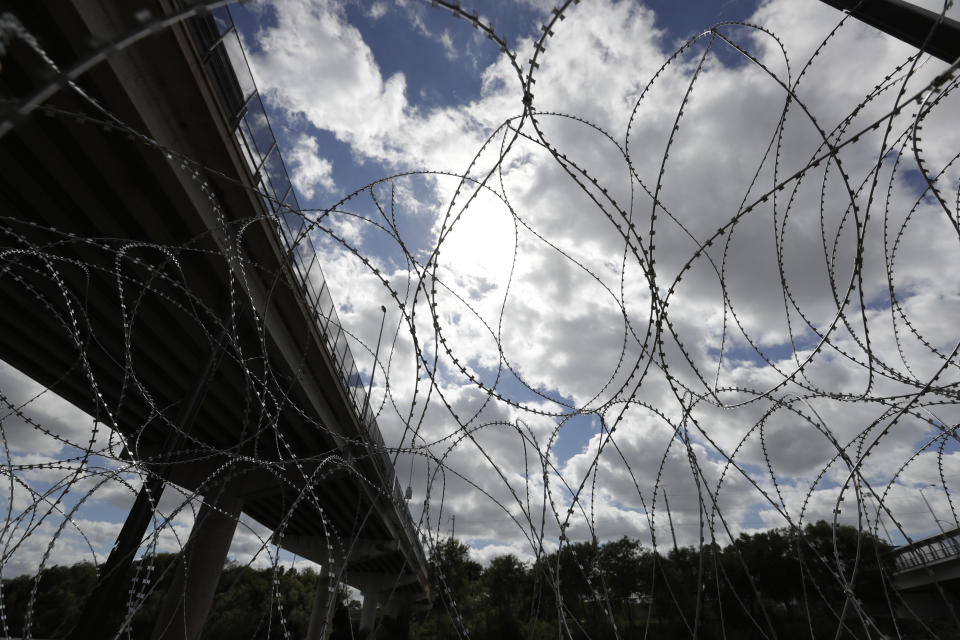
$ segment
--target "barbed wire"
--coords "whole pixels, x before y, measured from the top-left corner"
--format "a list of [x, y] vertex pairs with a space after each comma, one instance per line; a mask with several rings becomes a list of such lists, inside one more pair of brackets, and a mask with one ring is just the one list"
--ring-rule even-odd
[[[86, 82], [100, 66], [214, 13], [224, 2], [200, 2], [159, 17], [138, 13], [125, 33], [64, 61], [46, 50], [44, 29], [8, 12], [0, 16], [0, 149], [3, 163], [0, 264], [9, 327], [28, 324], [4, 339], [0, 416], [5, 517], [0, 540], [0, 630], [30, 638], [42, 617], [43, 572], [54, 564], [88, 560], [106, 583], [123, 537], [114, 511], [143, 503], [148, 527], [135, 539], [111, 637], [140, 637], [136, 622], [160, 601], [158, 638], [191, 620], [190, 574], [205, 571], [202, 528], [238, 525], [247, 565], [271, 567], [271, 586], [254, 635], [293, 637], [282, 572], [302, 556], [322, 566], [311, 628], [328, 634], [342, 582], [368, 592], [372, 572], [386, 601], [426, 596], [420, 545], [435, 589], [420, 631], [441, 617], [460, 638], [480, 635], [476, 599], [462, 589], [445, 525], [451, 510], [478, 551], [492, 543], [522, 556], [532, 574], [525, 637], [622, 637], [685, 634], [694, 637], [784, 637], [779, 621], [798, 610], [810, 637], [949, 636], [897, 580], [907, 570], [932, 571], [925, 548], [957, 551], [958, 337], [950, 325], [960, 224], [960, 155], [951, 136], [960, 61], [944, 67], [917, 53], [888, 66], [852, 104], [843, 104], [829, 67], [851, 26], [844, 15], [799, 63], [772, 28], [746, 22], [721, 22], [684, 42], [643, 80], [619, 124], [554, 107], [550, 83], [561, 81], [546, 45], [577, 31], [591, 9], [569, 0], [552, 10], [535, 38], [514, 45], [474, 10], [441, 0], [431, 3], [486, 35], [516, 77], [516, 112], [484, 133], [465, 170], [407, 169], [359, 187], [329, 206], [305, 209], [253, 179], [157, 138]], [[50, 159], [40, 143], [72, 137], [167, 165], [201, 218], [180, 241], [150, 213], [128, 204], [151, 197], [115, 198], [134, 223], [76, 217], [96, 211], [103, 194], [72, 192], [73, 205], [39, 192], [59, 190], [56, 169], [18, 185], [16, 163], [35, 168]], [[740, 73], [774, 88], [754, 98], [765, 112], [737, 138], [742, 148], [691, 147], [687, 135], [711, 116], [743, 105], [714, 104], [709, 83], [734, 69], [717, 51], [738, 56]], [[778, 526], [795, 591], [780, 601], [746, 535]], [[650, 548], [650, 564], [624, 597], [603, 554], [623, 535]], [[475, 218], [508, 221], [483, 250], [489, 274], [459, 256]], [[354, 281], [320, 283], [331, 301], [326, 312], [308, 287], [317, 258]], [[737, 185], [703, 175], [697, 154], [714, 151], [736, 167]], [[936, 489], [940, 538], [917, 542], [933, 530], [915, 496], [926, 486]], [[14, 626], [7, 598], [17, 572], [33, 576]], [[562, 263], [539, 280], [556, 280], [559, 294], [538, 296], [533, 264]], [[597, 236], [572, 238], [564, 227], [575, 214], [592, 223]], [[552, 171], [548, 192], [532, 198], [528, 170]], [[704, 210], [693, 192], [723, 186], [713, 210]], [[144, 183], [100, 176], [111, 190], [146, 189]], [[426, 233], [409, 234], [418, 209], [431, 210]], [[931, 579], [931, 588], [954, 621], [948, 588]], [[250, 215], [230, 210], [240, 194], [255, 204]], [[367, 550], [393, 535], [400, 553]], [[364, 320], [381, 307], [379, 336]], [[643, 622], [635, 622], [632, 604], [645, 605]], [[412, 515], [412, 539], [398, 533]], [[406, 474], [406, 501], [396, 495]]]

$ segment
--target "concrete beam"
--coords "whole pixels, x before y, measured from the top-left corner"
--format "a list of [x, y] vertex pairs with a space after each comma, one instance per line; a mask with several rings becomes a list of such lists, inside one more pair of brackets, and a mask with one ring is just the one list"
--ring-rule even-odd
[[411, 615], [415, 608], [415, 596], [407, 593], [393, 593], [383, 608], [383, 616], [378, 636], [382, 640], [408, 640]]
[[213, 601], [216, 589], [237, 524], [242, 507], [242, 500], [218, 487], [206, 496], [188, 540], [174, 567], [174, 579], [164, 598], [151, 638], [153, 640], [195, 640], [199, 637]]
[[352, 586], [361, 585], [357, 588], [364, 588], [372, 582], [377, 582], [383, 586], [379, 587], [381, 591], [388, 591], [420, 582], [419, 579], [415, 574], [390, 574], [367, 572], [348, 572], [348, 583]]
[[848, 13], [867, 24], [903, 41], [919, 49], [923, 46], [926, 52], [951, 65], [960, 55], [960, 22], [902, 0], [822, 0], [827, 4]]
[[960, 578], [960, 558], [955, 558], [949, 561], [922, 565], [910, 570], [898, 572], [893, 577], [893, 584], [896, 589], [903, 590], [927, 586], [936, 583]]
[[[407, 640], [409, 636], [409, 623], [412, 612], [416, 606], [417, 594], [396, 591], [401, 585], [418, 582], [415, 576], [400, 576], [399, 584], [397, 576], [387, 574], [365, 573], [355, 575], [363, 577], [363, 586], [361, 590], [363, 601], [361, 612], [359, 635], [362, 640], [371, 640], [375, 638], [382, 640]], [[382, 614], [380, 624], [376, 623], [377, 604], [381, 604]]]
[[337, 603], [337, 589], [340, 581], [341, 567], [339, 562], [335, 562], [330, 565], [324, 565], [318, 584], [307, 632], [305, 640], [328, 640], [333, 630], [333, 619]]
[[283, 548], [304, 558], [325, 566], [331, 562], [342, 563], [348, 572], [351, 564], [369, 561], [388, 556], [399, 552], [401, 548], [400, 542], [396, 540], [342, 540], [329, 538], [322, 536], [308, 536], [286, 535], [273, 541]]
[[384, 587], [383, 576], [375, 575], [369, 578], [366, 585], [361, 591], [363, 598], [359, 627], [359, 636], [361, 640], [373, 640], [375, 637], [376, 625], [376, 616], [377, 604], [380, 593]]

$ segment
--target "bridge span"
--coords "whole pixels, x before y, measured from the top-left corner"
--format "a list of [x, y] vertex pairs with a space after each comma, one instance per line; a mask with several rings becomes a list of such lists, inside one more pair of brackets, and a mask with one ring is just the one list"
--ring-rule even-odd
[[363, 591], [361, 632], [401, 636], [408, 611], [430, 599], [426, 557], [368, 401], [367, 382], [354, 362], [310, 238], [297, 211], [299, 207], [227, 9], [182, 5], [172, 0], [22, 0], [6, 15], [14, 18], [0, 72], [0, 127], [0, 224], [3, 232], [0, 280], [0, 358], [91, 415], [123, 442], [123, 456], [148, 475], [72, 638], [119, 637], [126, 623], [127, 570], [142, 544], [164, 486], [174, 484], [204, 501], [182, 553], [153, 638], [199, 638], [241, 512], [272, 530], [275, 544], [324, 566], [307, 637], [322, 638], [330, 633], [336, 583], [342, 581]]
[[894, 566], [892, 582], [901, 599], [899, 607], [901, 615], [924, 620], [938, 620], [951, 621], [960, 628], [960, 528], [954, 528], [932, 536], [913, 541], [892, 551]]

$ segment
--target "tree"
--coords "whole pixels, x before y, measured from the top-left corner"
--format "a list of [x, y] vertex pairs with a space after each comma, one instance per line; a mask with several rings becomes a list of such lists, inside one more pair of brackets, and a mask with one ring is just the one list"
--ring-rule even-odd
[[85, 595], [91, 591], [96, 581], [96, 570], [93, 564], [85, 561], [68, 567], [56, 566], [44, 568], [38, 576], [23, 576], [3, 581], [2, 590], [3, 602], [8, 628], [0, 630], [5, 635], [26, 637], [29, 633], [36, 637], [58, 637], [64, 635], [77, 621]]
[[[638, 541], [626, 537], [605, 543], [581, 542], [566, 545], [528, 565], [513, 555], [496, 556], [486, 568], [470, 558], [469, 547], [453, 537], [439, 542], [431, 553], [435, 600], [427, 618], [414, 622], [411, 637], [427, 640], [459, 637], [465, 629], [473, 640], [536, 640], [561, 637], [597, 640], [633, 637], [689, 637], [745, 640], [776, 637], [780, 640], [823, 637], [864, 638], [895, 634], [884, 579], [892, 573], [889, 544], [850, 526], [836, 526], [820, 521], [798, 530], [778, 529], [742, 535], [724, 549], [716, 545], [679, 548], [664, 556], [642, 548]], [[305, 637], [321, 577], [313, 570], [255, 568], [229, 564], [224, 570], [204, 632], [204, 639]], [[97, 576], [93, 565], [83, 563], [68, 567], [47, 567], [38, 575], [2, 580], [2, 592], [7, 628], [0, 631], [14, 636], [61, 637], [71, 628]], [[136, 609], [128, 636], [133, 640], [148, 640], [172, 577], [173, 554], [162, 554], [137, 560], [131, 567]], [[335, 637], [350, 637], [351, 627], [344, 604], [346, 592], [341, 590], [335, 616]], [[902, 638], [920, 634], [921, 629], [899, 620]]]
[[889, 545], [871, 534], [846, 525], [835, 526], [824, 521], [806, 525], [803, 530], [775, 529], [750, 535], [744, 533], [724, 551], [724, 576], [731, 592], [739, 595], [739, 603], [729, 609], [728, 624], [749, 627], [759, 637], [762, 630], [773, 629], [780, 638], [833, 637], [840, 628], [846, 637], [872, 637], [877, 635], [874, 625], [891, 634], [891, 615], [886, 598], [883, 575], [892, 573]]
[[412, 637], [419, 638], [451, 638], [460, 636], [459, 630], [465, 628], [473, 629], [479, 627], [480, 587], [481, 565], [469, 558], [469, 547], [457, 540], [451, 537], [437, 543], [432, 552], [434, 600], [431, 610], [426, 619], [414, 625]]
[[484, 627], [487, 637], [508, 640], [525, 638], [522, 620], [528, 619], [530, 610], [530, 583], [526, 566], [512, 554], [495, 557], [484, 571], [481, 578], [484, 595], [485, 615]]

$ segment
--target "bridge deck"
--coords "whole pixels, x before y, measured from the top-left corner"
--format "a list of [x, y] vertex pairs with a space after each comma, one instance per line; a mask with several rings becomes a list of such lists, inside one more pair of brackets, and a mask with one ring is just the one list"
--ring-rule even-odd
[[[0, 197], [6, 255], [0, 289], [6, 308], [0, 316], [0, 357], [123, 435], [129, 455], [183, 488], [203, 493], [223, 483], [242, 494], [245, 514], [287, 537], [312, 560], [327, 563], [326, 545], [303, 544], [304, 538], [371, 541], [382, 551], [364, 558], [350, 570], [411, 576], [399, 587], [427, 593], [425, 560], [322, 277], [318, 266], [304, 267], [311, 250], [291, 252], [300, 221], [279, 225], [280, 203], [297, 206], [256, 93], [237, 72], [236, 37], [221, 10], [160, 31], [113, 55], [78, 79], [77, 84], [95, 103], [75, 91], [61, 90], [0, 140]], [[82, 59], [93, 43], [135, 30], [138, 8], [156, 15], [175, 12], [175, 7], [147, 0], [126, 3], [116, 12], [106, 3], [78, 0], [72, 3], [20, 3], [15, 13], [56, 62]], [[3, 62], [0, 95], [17, 99], [35, 92], [51, 75], [46, 63], [23, 42], [14, 42]], [[187, 422], [184, 411], [212, 357], [217, 362]]]

